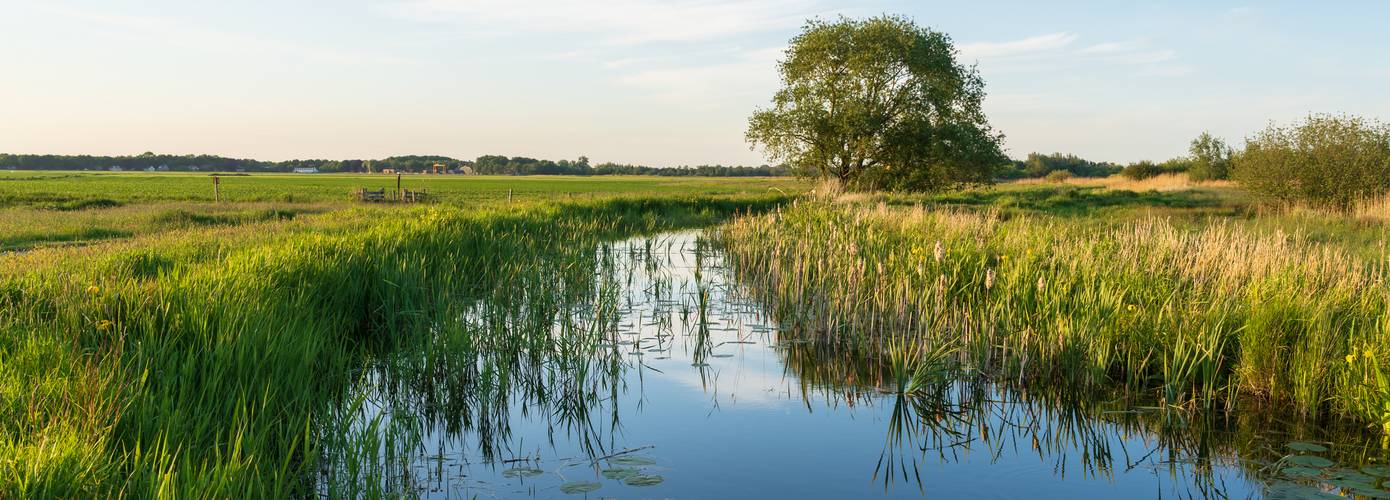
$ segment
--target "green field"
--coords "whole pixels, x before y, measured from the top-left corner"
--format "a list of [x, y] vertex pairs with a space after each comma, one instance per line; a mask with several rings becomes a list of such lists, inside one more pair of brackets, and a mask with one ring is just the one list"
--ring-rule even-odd
[[[195, 227], [239, 225], [250, 222], [273, 222], [340, 209], [396, 209], [393, 205], [355, 202], [352, 193], [358, 188], [395, 190], [395, 175], [280, 174], [224, 175], [220, 180], [221, 203], [214, 203], [213, 177], [206, 175], [179, 173], [42, 172], [0, 171], [0, 251], [124, 238]], [[533, 177], [404, 175], [401, 188], [428, 192], [431, 205], [475, 206], [542, 201], [579, 201], [617, 196], [740, 195], [793, 194], [804, 190], [805, 183], [786, 178], [702, 178], [617, 176], [595, 177], [537, 176]]]
[[[498, 201], [511, 193], [516, 200], [547, 199], [554, 197], [586, 197], [622, 194], [737, 194], [800, 185], [796, 181], [783, 178], [693, 178], [638, 176], [473, 176], [408, 174], [402, 176], [401, 184], [404, 189], [426, 190], [439, 202], [456, 204]], [[191, 173], [0, 171], [0, 207], [25, 207], [67, 209], [122, 204], [185, 201], [214, 201], [212, 175]], [[220, 185], [222, 200], [229, 202], [323, 203], [350, 201], [356, 188], [395, 190], [397, 176], [380, 174], [258, 174], [221, 174]]]

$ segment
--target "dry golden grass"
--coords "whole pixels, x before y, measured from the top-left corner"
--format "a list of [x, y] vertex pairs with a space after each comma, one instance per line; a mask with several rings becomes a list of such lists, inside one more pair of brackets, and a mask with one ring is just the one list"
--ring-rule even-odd
[[1164, 174], [1141, 180], [1134, 180], [1120, 175], [1098, 178], [1072, 177], [1060, 182], [1052, 181], [1045, 179], [1026, 179], [1013, 181], [1018, 184], [1063, 184], [1083, 186], [1098, 186], [1113, 190], [1148, 191], [1176, 191], [1200, 188], [1220, 188], [1235, 187], [1235, 183], [1231, 181], [1215, 181], [1195, 182], [1190, 180], [1186, 174]]

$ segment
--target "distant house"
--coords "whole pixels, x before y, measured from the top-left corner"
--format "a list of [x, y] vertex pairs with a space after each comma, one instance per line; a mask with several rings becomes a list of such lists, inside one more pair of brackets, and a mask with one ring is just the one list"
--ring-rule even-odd
[[308, 174], [317, 173], [320, 171], [314, 167], [301, 167], [299, 168], [294, 168], [292, 172], [302, 174]]
[[157, 169], [153, 166], [150, 166], [146, 168], [145, 171], [150, 172], [155, 172], [156, 170]]
[[118, 166], [110, 166], [109, 171], [115, 172], [119, 172], [124, 170], [122, 167]]
[[161, 165], [157, 167], [158, 172], [159, 171], [169, 171], [169, 167], [166, 165]]

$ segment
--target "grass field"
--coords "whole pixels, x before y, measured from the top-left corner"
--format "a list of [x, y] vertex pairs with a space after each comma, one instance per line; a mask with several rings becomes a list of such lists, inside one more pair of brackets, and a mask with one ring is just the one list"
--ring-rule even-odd
[[[226, 226], [282, 220], [340, 209], [395, 209], [389, 205], [356, 203], [351, 194], [358, 188], [395, 190], [396, 177], [387, 175], [265, 174], [221, 177], [221, 203], [214, 203], [212, 178], [207, 174], [163, 173], [57, 172], [0, 171], [0, 251], [28, 249], [41, 246], [127, 238], [195, 227]], [[618, 196], [742, 195], [793, 194], [804, 190], [804, 183], [787, 178], [679, 178], [624, 176], [588, 177], [541, 176], [534, 177], [405, 175], [402, 181], [403, 188], [428, 191], [433, 204], [455, 206], [490, 206], [510, 201], [518, 205], [535, 201], [577, 201]]]
[[[626, 194], [738, 194], [799, 185], [798, 181], [782, 178], [698, 178], [635, 176], [471, 176], [414, 174], [402, 176], [402, 188], [427, 190], [438, 202], [456, 204], [504, 200], [510, 192], [516, 201], [562, 197], [587, 197]], [[67, 209], [159, 202], [208, 202], [214, 199], [212, 175], [191, 173], [0, 171], [0, 207], [21, 207]], [[229, 202], [320, 203], [348, 202], [355, 188], [395, 190], [397, 176], [377, 174], [257, 174], [221, 174], [220, 185], [222, 200]]]

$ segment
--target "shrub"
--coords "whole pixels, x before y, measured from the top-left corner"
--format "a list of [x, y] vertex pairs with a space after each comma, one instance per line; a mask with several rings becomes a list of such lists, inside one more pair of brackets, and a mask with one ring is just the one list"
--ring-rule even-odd
[[1126, 177], [1135, 180], [1143, 180], [1163, 173], [1159, 166], [1148, 160], [1144, 160], [1127, 166], [1119, 173]]
[[1073, 177], [1072, 172], [1065, 170], [1056, 170], [1049, 173], [1045, 176], [1045, 181], [1056, 183], [1061, 183]]
[[1207, 132], [1203, 132], [1190, 144], [1191, 165], [1188, 171], [1190, 180], [1196, 181], [1221, 180], [1228, 178], [1232, 156], [1232, 151], [1222, 139], [1214, 137]]
[[1272, 125], [1247, 140], [1246, 150], [1235, 160], [1233, 176], [1242, 185], [1254, 193], [1283, 202], [1302, 202], [1345, 209], [1359, 200], [1390, 192], [1390, 126], [1354, 116], [1321, 114], [1311, 115], [1302, 121], [1286, 127]]
[[1178, 157], [1156, 164], [1151, 161], [1146, 160], [1130, 164], [1120, 171], [1121, 175], [1134, 180], [1142, 180], [1164, 174], [1179, 173], [1188, 171], [1192, 164], [1192, 160], [1184, 157]]

